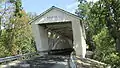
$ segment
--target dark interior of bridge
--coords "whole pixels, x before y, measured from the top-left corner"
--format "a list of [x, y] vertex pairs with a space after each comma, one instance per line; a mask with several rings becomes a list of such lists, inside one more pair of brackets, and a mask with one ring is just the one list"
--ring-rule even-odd
[[46, 29], [44, 30], [47, 30], [48, 34], [48, 40], [49, 50], [52, 50], [48, 53], [50, 54], [59, 55], [66, 55], [64, 54], [69, 55], [67, 54], [71, 55], [70, 54], [73, 50], [73, 38], [72, 25], [70, 21], [66, 21], [68, 22], [63, 22], [51, 23], [43, 24], [39, 25], [42, 26]]

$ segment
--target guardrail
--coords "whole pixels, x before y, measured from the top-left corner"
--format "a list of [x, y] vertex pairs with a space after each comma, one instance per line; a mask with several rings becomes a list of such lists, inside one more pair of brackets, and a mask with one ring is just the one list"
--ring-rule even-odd
[[26, 53], [28, 54], [24, 54], [13, 56], [6, 57], [4, 58], [0, 58], [0, 63], [4, 63], [16, 60], [21, 59], [23, 59], [29, 56], [29, 58], [31, 54], [32, 55], [31, 53]]
[[41, 53], [46, 54], [46, 53], [49, 54], [54, 54], [58, 53], [61, 54], [61, 52], [66, 51], [64, 52], [69, 51], [71, 52], [72, 50], [71, 51], [68, 47], [68, 49], [60, 49], [50, 50], [40, 51], [32, 53], [28, 53], [19, 55], [6, 57], [4, 58], [0, 58], [0, 63], [4, 63], [16, 60], [21, 59], [19, 60], [27, 59], [31, 59], [31, 57], [34, 57], [39, 55], [39, 56], [43, 54]]
[[34, 56], [36, 55], [40, 55], [40, 53], [45, 53], [50, 51], [47, 50], [45, 51], [41, 51], [33, 53], [19, 54], [21, 55], [11, 56], [3, 58], [0, 58], [0, 63], [4, 63], [16, 60], [20, 59], [21, 60], [25, 59], [29, 59]]

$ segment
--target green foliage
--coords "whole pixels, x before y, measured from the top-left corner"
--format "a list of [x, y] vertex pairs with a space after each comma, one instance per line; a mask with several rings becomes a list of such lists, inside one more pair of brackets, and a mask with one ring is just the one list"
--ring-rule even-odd
[[[0, 57], [4, 57], [13, 55], [22, 54], [26, 53], [35, 52], [35, 43], [34, 43], [31, 31], [31, 25], [28, 24], [28, 23], [31, 18], [31, 17], [28, 16], [24, 10], [22, 10], [22, 5], [21, 0], [11, 0], [8, 2], [5, 1], [5, 5], [6, 4], [10, 3], [11, 5], [4, 8], [5, 7], [1, 8], [0, 9], [1, 10], [3, 11], [1, 12], [5, 14], [1, 14], [0, 26], [4, 27], [4, 29], [0, 30], [0, 48], [1, 46], [0, 51]], [[6, 8], [7, 10], [4, 9]], [[14, 7], [16, 8], [13, 8]], [[3, 20], [5, 21], [2, 21]]]
[[9, 0], [10, 3], [14, 3], [16, 1], [14, 0]]
[[94, 57], [93, 58], [100, 61], [104, 62], [108, 64], [110, 64], [114, 67], [118, 67], [120, 62], [119, 59], [120, 59], [119, 55], [116, 51], [115, 46], [115, 42], [113, 38], [111, 38], [110, 34], [109, 36], [109, 31], [105, 28], [103, 28], [99, 34], [98, 32], [98, 34], [93, 36], [93, 40], [95, 41], [96, 45], [96, 49], [94, 53], [95, 53]]
[[[118, 0], [104, 0], [106, 1], [101, 0], [99, 1], [93, 5], [93, 8], [91, 9], [91, 13], [97, 16], [93, 16], [99, 18], [99, 22], [101, 22], [98, 24], [103, 24], [107, 26], [110, 36], [115, 40], [116, 44], [117, 45], [115, 46], [120, 46], [119, 41], [120, 43], [120, 36], [119, 38], [120, 34], [120, 29], [119, 31], [120, 25], [119, 23], [120, 19], [119, 21], [120, 17], [120, 11], [119, 13], [120, 7], [119, 8], [120, 4], [120, 1]], [[118, 52], [120, 48], [118, 47]]]
[[[120, 67], [119, 62], [120, 64], [120, 54], [118, 52], [119, 50], [120, 52], [120, 25], [119, 21], [120, 17], [120, 11], [119, 13], [120, 7], [120, 0], [100, 0], [95, 3], [89, 2], [91, 3], [87, 2], [80, 2], [79, 7], [78, 5], [79, 9], [77, 9], [81, 12], [77, 13], [82, 19], [86, 21], [86, 32], [87, 38], [86, 40], [88, 45], [92, 46], [95, 45], [96, 49], [95, 48], [93, 59], [95, 59], [112, 65], [112, 68]], [[118, 51], [116, 51], [116, 45], [118, 50]], [[90, 44], [93, 42], [94, 42], [94, 44]]]

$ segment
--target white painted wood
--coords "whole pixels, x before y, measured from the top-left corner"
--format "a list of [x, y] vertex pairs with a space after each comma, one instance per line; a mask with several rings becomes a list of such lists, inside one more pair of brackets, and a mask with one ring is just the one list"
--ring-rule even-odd
[[83, 58], [85, 58], [86, 50], [86, 43], [84, 37], [83, 38], [82, 28], [80, 24], [80, 21], [79, 20], [77, 21], [78, 20], [72, 22], [73, 35], [74, 41], [73, 41], [75, 52], [76, 50], [76, 55], [81, 56]]
[[47, 31], [45, 31], [44, 27], [43, 27], [39, 25], [35, 25], [33, 22], [32, 25], [32, 29], [35, 40], [36, 44], [36, 47], [38, 51], [48, 50], [49, 46], [48, 45], [48, 40]]
[[50, 23], [64, 22], [67, 21], [75, 20], [76, 18], [73, 17], [68, 14], [65, 13], [57, 9], [54, 9], [50, 11], [43, 16], [36, 20], [35, 23], [36, 24]]
[[[74, 48], [76, 52], [76, 55], [81, 56], [83, 58], [85, 58], [86, 51], [86, 47], [85, 36], [84, 37], [85, 33], [84, 28], [80, 27], [82, 26], [80, 23], [80, 19], [77, 18], [72, 16], [68, 13], [66, 13], [59, 9], [55, 9], [55, 8], [53, 9], [44, 15], [39, 18], [40, 19], [35, 20], [32, 24], [33, 24], [32, 27], [34, 35], [36, 42], [36, 46], [38, 51], [42, 50], [46, 50], [49, 49], [48, 43], [47, 39], [48, 40], [46, 33], [47, 35], [47, 33], [44, 29], [44, 28], [38, 25], [43, 24], [54, 23], [63, 22], [67, 23], [64, 21], [72, 21], [73, 38]], [[62, 47], [63, 49], [63, 46]]]

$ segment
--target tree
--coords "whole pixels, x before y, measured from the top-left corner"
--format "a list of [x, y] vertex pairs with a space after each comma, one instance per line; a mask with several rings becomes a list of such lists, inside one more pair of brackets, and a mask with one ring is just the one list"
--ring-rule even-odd
[[86, 33], [86, 42], [89, 47], [88, 50], [93, 51], [95, 50], [95, 44], [92, 38], [92, 37], [95, 33], [97, 31], [92, 30], [94, 29], [93, 25], [94, 27], [94, 24], [90, 24], [90, 20], [92, 23], [93, 19], [90, 18], [91, 14], [90, 13], [91, 7], [92, 9], [93, 2], [88, 2], [85, 0], [79, 0], [80, 4], [79, 3], [78, 8], [75, 13], [84, 21]]
[[[93, 3], [89, 4], [89, 3], [82, 0], [83, 1], [85, 2], [80, 2], [84, 5], [82, 6], [81, 7], [81, 3], [78, 10], [80, 10], [80, 11], [85, 9], [85, 11], [83, 13], [79, 12], [79, 15], [82, 15], [82, 19], [86, 21], [87, 21], [87, 27], [86, 34], [88, 38], [87, 37], [88, 42], [90, 42], [89, 38], [89, 36], [91, 40], [92, 39], [95, 43], [96, 48], [94, 52], [95, 52], [95, 54], [93, 58], [100, 61], [110, 64], [114, 67], [111, 68], [114, 68], [119, 67], [119, 62], [120, 64], [119, 58], [120, 60], [120, 54], [118, 53], [119, 51], [120, 50], [119, 47], [120, 46], [119, 42], [120, 42], [119, 38], [120, 34], [119, 31], [120, 33], [119, 27], [120, 29], [119, 23], [120, 11], [119, 13], [120, 7], [120, 1], [118, 0], [100, 0], [95, 3]], [[117, 46], [117, 48], [118, 52], [116, 51], [115, 46]], [[83, 6], [87, 6], [88, 5], [89, 5], [88, 7], [90, 8], [85, 7]], [[80, 8], [83, 7], [82, 9]]]
[[[119, 35], [120, 37], [120, 29], [119, 31], [120, 25], [119, 27], [120, 23], [119, 25], [120, 15], [120, 11], [119, 13], [120, 7], [120, 3], [119, 5], [120, 1], [118, 0], [107, 0], [103, 1], [105, 0], [101, 0], [97, 2], [93, 7], [94, 7], [91, 11], [91, 13], [95, 14], [97, 18], [98, 17], [99, 18], [101, 22], [99, 23], [103, 24], [101, 23], [105, 24], [109, 31], [110, 36], [113, 37], [116, 43], [116, 45], [118, 49], [117, 48], [118, 52], [120, 50], [119, 47], [120, 49], [119, 45], [120, 47], [119, 41], [120, 43]], [[104, 21], [101, 20], [102, 18], [103, 20]], [[97, 10], [95, 9], [98, 8]]]
[[5, 11], [5, 12], [4, 16], [1, 16], [1, 26], [2, 26], [5, 28], [1, 30], [2, 32], [0, 38], [0, 46], [2, 46], [2, 47], [1, 51], [4, 51], [2, 52], [0, 52], [0, 57], [3, 57], [13, 55], [27, 53], [31, 52], [35, 52], [35, 46], [31, 32], [31, 24], [30, 26], [28, 22], [31, 20], [26, 13], [22, 8], [22, 5], [21, 0], [9, 0], [4, 2], [7, 4], [10, 4], [6, 7], [8, 11]]

